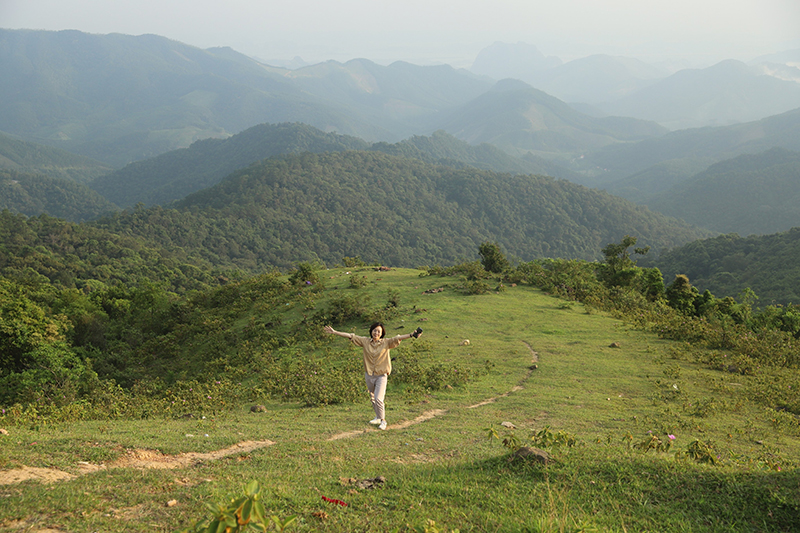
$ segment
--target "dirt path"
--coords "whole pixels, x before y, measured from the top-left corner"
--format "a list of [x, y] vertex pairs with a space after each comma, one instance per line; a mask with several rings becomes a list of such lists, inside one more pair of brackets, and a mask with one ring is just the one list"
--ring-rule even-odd
[[[157, 469], [173, 469], [182, 468], [207, 461], [216, 460], [232, 455], [245, 453], [270, 446], [276, 443], [265, 439], [264, 441], [245, 441], [221, 450], [205, 453], [191, 452], [174, 455], [165, 455], [156, 450], [135, 449], [127, 451], [124, 456], [110, 463], [97, 464], [82, 462], [77, 465], [78, 474], [75, 474], [51, 468], [38, 468], [23, 466], [22, 468], [0, 472], [0, 485], [9, 485], [32, 479], [47, 483], [71, 480], [81, 475], [103, 470], [118, 468]], [[521, 390], [535, 369], [539, 360], [538, 355], [528, 343], [524, 343], [531, 353], [533, 363], [524, 378], [508, 392], [467, 407], [471, 409], [490, 404], [515, 392]], [[387, 427], [387, 430], [403, 429], [432, 419], [438, 416], [444, 415], [448, 411], [441, 409], [432, 409], [411, 420], [403, 421]], [[326, 440], [333, 441], [354, 437], [378, 430], [374, 429], [364, 429], [335, 434]]]
[[[425, 412], [421, 415], [410, 421], [405, 421], [392, 425], [387, 426], [386, 430], [402, 429], [431, 419], [437, 416], [445, 414], [447, 410], [439, 409], [433, 409]], [[369, 432], [380, 431], [376, 429], [366, 429], [362, 430], [358, 430], [336, 434], [326, 440], [333, 441], [356, 436]]]
[[205, 453], [190, 452], [172, 456], [163, 454], [155, 450], [136, 449], [127, 451], [125, 455], [119, 459], [109, 463], [97, 464], [82, 462], [77, 465], [78, 474], [74, 474], [51, 468], [34, 468], [25, 466], [19, 469], [4, 471], [0, 471], [0, 485], [14, 484], [31, 479], [37, 479], [44, 483], [49, 483], [69, 480], [82, 475], [97, 471], [118, 468], [156, 469], [172, 469], [186, 467], [205, 461], [216, 460], [232, 455], [245, 453], [276, 444], [267, 440], [265, 441], [245, 441], [221, 450]]
[[525, 384], [537, 367], [538, 360], [539, 362], [538, 352], [534, 351], [528, 342], [523, 342], [530, 352], [532, 359], [532, 365], [530, 366], [528, 371], [522, 380], [508, 392], [467, 407], [468, 409], [472, 409], [490, 404], [495, 402], [499, 399], [507, 397], [512, 393], [523, 389]]

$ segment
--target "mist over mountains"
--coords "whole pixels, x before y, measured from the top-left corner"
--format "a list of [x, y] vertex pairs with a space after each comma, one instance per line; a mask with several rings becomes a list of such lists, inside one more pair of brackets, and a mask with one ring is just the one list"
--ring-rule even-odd
[[[628, 141], [680, 128], [752, 121], [800, 107], [800, 84], [792, 80], [792, 56], [771, 56], [751, 66], [730, 60], [708, 68], [674, 72], [629, 58], [594, 56], [563, 63], [557, 58], [543, 56], [533, 45], [492, 45], [478, 55], [471, 71], [446, 66], [419, 66], [399, 61], [385, 67], [360, 58], [343, 63], [332, 61], [293, 69], [266, 65], [228, 48], [200, 49], [154, 35], [92, 35], [74, 31], [0, 30], [0, 67], [5, 75], [0, 87], [0, 131], [85, 155], [116, 168], [211, 137], [226, 137], [262, 123], [303, 122], [324, 131], [356, 136], [369, 142], [394, 142], [442, 129], [467, 142], [493, 142], [516, 155], [543, 155], [566, 149], [571, 157], [609, 142]], [[509, 84], [503, 78], [515, 78], [528, 84], [527, 104], [509, 102]], [[559, 112], [570, 125], [554, 124], [543, 118], [557, 105], [565, 109], [572, 103], [572, 117]], [[627, 117], [627, 124], [617, 117], [613, 127], [596, 119], [612, 116]]]
[[557, 58], [545, 57], [535, 46], [524, 43], [509, 44], [495, 43], [481, 52], [473, 64], [471, 71], [498, 79], [507, 77], [519, 79], [590, 114], [623, 116], [654, 121], [671, 130], [708, 126], [728, 125], [756, 120], [800, 107], [800, 49], [759, 57], [748, 64], [734, 60], [727, 60], [705, 68], [676, 68], [665, 65], [653, 65], [631, 58], [602, 55], [594, 55], [563, 63]]
[[[0, 30], [0, 146], [1, 207], [30, 216], [44, 213], [74, 221], [91, 220], [122, 207], [108, 227], [126, 234], [138, 234], [152, 245], [187, 247], [213, 264], [251, 268], [263, 261], [284, 267], [307, 257], [333, 261], [342, 253], [372, 253], [353, 225], [335, 222], [353, 218], [327, 200], [305, 195], [315, 184], [314, 172], [324, 175], [330, 196], [343, 187], [358, 195], [390, 175], [412, 190], [425, 175], [426, 209], [407, 211], [389, 226], [402, 229], [400, 244], [422, 249], [386, 257], [394, 261], [455, 261], [471, 254], [480, 240], [498, 240], [517, 257], [548, 256], [594, 258], [601, 247], [629, 233], [664, 250], [719, 233], [766, 234], [800, 226], [800, 212], [795, 208], [800, 147], [800, 50], [776, 53], [745, 64], [731, 59], [700, 70], [648, 64], [631, 58], [595, 55], [567, 62], [543, 55], [534, 45], [496, 43], [480, 52], [470, 70], [396, 62], [385, 66], [363, 59], [306, 64], [269, 65], [227, 48], [200, 49], [154, 35], [92, 35], [74, 31]], [[225, 207], [211, 207], [234, 179], [266, 191], [263, 181], [239, 179], [257, 168], [260, 176], [274, 175], [280, 163], [297, 171], [281, 179], [281, 203], [266, 210], [252, 203], [244, 189], [228, 194]], [[591, 187], [650, 207], [644, 210]], [[312, 206], [321, 212], [316, 219], [300, 208]], [[159, 223], [175, 228], [179, 235], [164, 234]], [[392, 209], [392, 202], [376, 202], [374, 209]], [[345, 167], [347, 172], [331, 173], [326, 165]], [[348, 237], [360, 244], [348, 249]]]

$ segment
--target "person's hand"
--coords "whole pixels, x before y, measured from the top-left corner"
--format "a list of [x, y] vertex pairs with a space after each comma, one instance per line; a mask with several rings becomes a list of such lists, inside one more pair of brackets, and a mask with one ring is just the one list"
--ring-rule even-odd
[[324, 332], [329, 334], [333, 334], [334, 333], [334, 329], [329, 325], [326, 325], [324, 328]]

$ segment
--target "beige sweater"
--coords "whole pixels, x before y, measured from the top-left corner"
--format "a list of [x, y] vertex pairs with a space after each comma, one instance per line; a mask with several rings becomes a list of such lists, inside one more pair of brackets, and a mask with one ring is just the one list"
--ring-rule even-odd
[[397, 347], [401, 343], [400, 335], [390, 338], [384, 338], [375, 344], [370, 337], [353, 335], [351, 341], [356, 345], [362, 347], [366, 373], [373, 376], [386, 374], [387, 375], [391, 374], [392, 367], [391, 366], [390, 349]]

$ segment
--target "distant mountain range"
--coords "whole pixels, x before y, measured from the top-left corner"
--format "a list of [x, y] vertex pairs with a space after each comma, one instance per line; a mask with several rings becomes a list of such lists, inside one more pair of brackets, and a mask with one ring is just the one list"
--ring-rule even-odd
[[[93, 35], [72, 31], [0, 30], [0, 67], [4, 81], [0, 85], [0, 130], [24, 140], [46, 144], [81, 154], [117, 168], [210, 138], [225, 138], [262, 123], [298, 122], [372, 142], [393, 142], [441, 130], [475, 145], [485, 141], [520, 157], [530, 155], [550, 159], [560, 165], [605, 146], [662, 136], [668, 128], [755, 120], [800, 107], [800, 84], [794, 81], [791, 63], [777, 63], [779, 56], [751, 66], [730, 60], [706, 69], [670, 72], [629, 58], [593, 56], [561, 64], [557, 58], [547, 58], [529, 45], [493, 45], [476, 58], [475, 73], [446, 66], [418, 66], [400, 61], [385, 67], [366, 60], [323, 63], [291, 69], [266, 65], [228, 48], [200, 49], [157, 36]], [[496, 77], [520, 77], [527, 85]]]
[[343, 65], [331, 62], [293, 71], [265, 65], [225, 47], [203, 50], [153, 35], [92, 35], [75, 31], [0, 30], [0, 72], [4, 72], [0, 90], [0, 130], [30, 141], [45, 143], [88, 156], [116, 167], [189, 145], [196, 140], [212, 137], [225, 137], [261, 123], [302, 122], [326, 131], [335, 131], [371, 141], [397, 141], [419, 131], [422, 123], [430, 123], [436, 115], [471, 100], [492, 86], [493, 81], [448, 67], [421, 67], [400, 63], [385, 68], [366, 61], [353, 61]]
[[492, 89], [455, 110], [442, 123], [442, 129], [473, 144], [487, 142], [516, 155], [533, 154], [554, 159], [571, 159], [579, 155], [605, 146], [636, 141], [665, 134], [667, 130], [656, 123], [617, 117], [595, 118], [579, 112], [565, 103], [518, 80], [507, 79], [497, 83]]
[[[626, 179], [626, 188], [634, 184], [633, 176], [659, 165], [665, 170], [664, 163], [673, 162], [672, 169], [674, 183], [687, 178], [699, 171], [703, 162], [717, 162], [744, 154], [756, 154], [776, 147], [800, 152], [800, 108], [791, 111], [752, 122], [723, 127], [698, 128], [671, 132], [657, 138], [646, 139], [636, 143], [610, 145], [588, 154], [580, 162], [580, 167], [583, 171], [582, 183], [591, 186], [608, 187], [610, 192], [615, 190], [614, 182]], [[642, 181], [649, 179], [646, 172]]]
[[800, 83], [764, 74], [762, 69], [750, 67], [740, 61], [728, 60], [704, 69], [686, 69], [611, 102], [596, 105], [608, 114], [635, 117], [656, 122], [673, 130], [707, 126], [727, 125], [752, 121], [800, 108]]
[[535, 46], [524, 43], [496, 43], [481, 51], [470, 70], [496, 79], [513, 78], [521, 80], [589, 114], [625, 116], [654, 121], [672, 130], [748, 122], [800, 108], [800, 49], [761, 57], [747, 64], [734, 60], [727, 60], [706, 68], [667, 68], [661, 65], [651, 65], [632, 58], [603, 55], [594, 55], [563, 63], [557, 58], [544, 56]]

